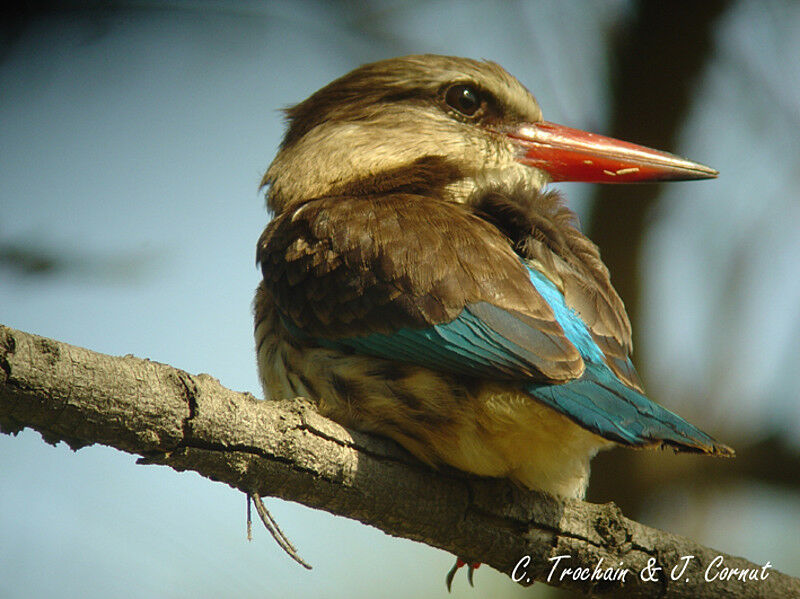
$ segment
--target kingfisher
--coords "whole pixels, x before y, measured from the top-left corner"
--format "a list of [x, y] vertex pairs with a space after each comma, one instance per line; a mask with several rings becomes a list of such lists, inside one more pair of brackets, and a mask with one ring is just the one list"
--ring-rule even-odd
[[734, 451], [647, 397], [631, 360], [631, 324], [596, 246], [580, 232], [575, 216], [548, 183], [562, 181], [616, 183], [713, 178], [717, 171], [667, 153], [544, 121], [537, 101], [519, 81], [494, 62], [435, 55], [415, 55], [362, 65], [287, 110], [287, 132], [262, 181], [273, 217], [257, 243], [257, 257], [263, 276], [255, 295], [255, 337], [260, 378], [267, 398], [309, 397], [321, 413], [347, 427], [390, 437], [431, 467], [446, 465], [477, 475], [509, 478], [523, 487], [581, 499], [588, 485], [590, 460], [600, 450], [620, 445], [730, 456]]

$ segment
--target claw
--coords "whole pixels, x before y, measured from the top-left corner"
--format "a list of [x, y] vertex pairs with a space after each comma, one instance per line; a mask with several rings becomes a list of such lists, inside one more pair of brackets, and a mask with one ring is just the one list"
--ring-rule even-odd
[[474, 587], [473, 578], [474, 571], [480, 567], [481, 563], [479, 562], [474, 562], [469, 565], [467, 575], [468, 581], [471, 587]]
[[456, 573], [458, 569], [465, 565], [465, 562], [461, 558], [457, 558], [455, 563], [449, 571], [446, 576], [446, 585], [448, 592], [452, 592], [451, 591], [452, 582]]
[[448, 592], [451, 592], [452, 582], [457, 571], [465, 565], [468, 565], [467, 578], [470, 586], [474, 587], [473, 577], [474, 571], [480, 567], [481, 562], [469, 562], [466, 560], [461, 558], [457, 558], [455, 563], [446, 576], [446, 584]]

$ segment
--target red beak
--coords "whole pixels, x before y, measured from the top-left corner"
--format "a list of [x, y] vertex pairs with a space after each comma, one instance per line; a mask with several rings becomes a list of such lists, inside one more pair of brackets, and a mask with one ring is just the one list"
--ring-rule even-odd
[[683, 159], [675, 155], [607, 137], [547, 122], [525, 124], [505, 133], [522, 149], [518, 160], [524, 164], [548, 172], [552, 181], [575, 181], [597, 183], [622, 183], [715, 178], [718, 174], [717, 170]]

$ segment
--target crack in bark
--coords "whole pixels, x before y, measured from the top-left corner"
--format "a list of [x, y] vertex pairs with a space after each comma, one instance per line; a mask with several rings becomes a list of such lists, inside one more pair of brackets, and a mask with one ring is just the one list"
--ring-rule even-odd
[[[319, 472], [313, 469], [304, 467], [300, 465], [294, 460], [278, 454], [265, 451], [257, 447], [240, 444], [234, 444], [230, 445], [198, 440], [191, 440], [193, 441], [182, 442], [169, 454], [185, 449], [197, 449], [203, 451], [218, 452], [224, 454], [229, 454], [233, 452], [241, 453], [273, 462], [277, 462], [286, 466], [299, 473], [309, 474], [319, 478], [324, 478], [333, 482], [329, 477], [321, 476]], [[253, 490], [237, 486], [238, 489], [246, 493]], [[167, 457], [162, 464], [169, 465], [169, 455]]]
[[185, 372], [180, 370], [176, 370], [176, 377], [181, 384], [184, 391], [184, 395], [188, 409], [188, 415], [183, 419], [181, 427], [185, 439], [192, 435], [191, 422], [195, 417], [198, 409], [197, 394], [197, 386], [192, 376]]

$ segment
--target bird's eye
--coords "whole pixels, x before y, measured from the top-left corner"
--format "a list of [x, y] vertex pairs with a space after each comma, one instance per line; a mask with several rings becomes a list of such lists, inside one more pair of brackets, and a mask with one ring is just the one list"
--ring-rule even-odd
[[469, 85], [461, 84], [452, 86], [448, 89], [445, 96], [445, 100], [450, 107], [467, 116], [472, 116], [477, 112], [481, 105], [481, 96], [477, 89]]

